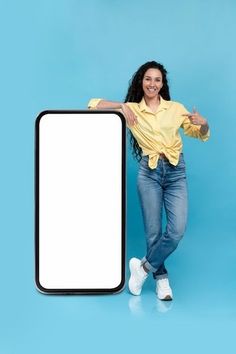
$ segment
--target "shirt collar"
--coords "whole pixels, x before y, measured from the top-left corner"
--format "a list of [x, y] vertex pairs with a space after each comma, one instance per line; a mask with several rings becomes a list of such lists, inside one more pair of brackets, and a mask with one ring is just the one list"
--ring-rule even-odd
[[[160, 99], [160, 103], [158, 107], [158, 109], [156, 113], [162, 110], [163, 110], [167, 109], [169, 105], [169, 101], [165, 100], [160, 96], [159, 95]], [[141, 101], [139, 103], [139, 107], [141, 111], [145, 111], [150, 113], [155, 114], [155, 113], [151, 111], [151, 110], [147, 105], [145, 101], [144, 96]]]

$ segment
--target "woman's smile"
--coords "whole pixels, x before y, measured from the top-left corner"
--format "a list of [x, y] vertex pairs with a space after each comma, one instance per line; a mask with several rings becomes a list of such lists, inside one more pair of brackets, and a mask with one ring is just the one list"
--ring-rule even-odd
[[151, 68], [146, 71], [144, 76], [143, 78], [142, 85], [144, 93], [144, 95], [152, 97], [157, 95], [161, 89], [163, 85], [162, 78], [162, 74], [160, 70], [152, 68]]

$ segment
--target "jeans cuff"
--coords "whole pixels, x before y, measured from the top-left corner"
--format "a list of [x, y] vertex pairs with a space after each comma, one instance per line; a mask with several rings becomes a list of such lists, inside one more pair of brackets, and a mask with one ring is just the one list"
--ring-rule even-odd
[[163, 273], [165, 274], [155, 275], [154, 274], [154, 278], [155, 280], [164, 279], [168, 278], [168, 273]]
[[143, 257], [141, 260], [141, 264], [142, 266], [145, 262], [145, 268], [152, 272], [155, 272], [157, 269], [152, 266], [147, 260], [146, 257]]

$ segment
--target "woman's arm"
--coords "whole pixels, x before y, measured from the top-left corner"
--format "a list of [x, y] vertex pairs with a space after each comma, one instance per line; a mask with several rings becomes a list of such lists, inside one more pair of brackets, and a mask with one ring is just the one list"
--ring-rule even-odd
[[182, 122], [181, 126], [184, 130], [184, 134], [191, 137], [197, 138], [203, 141], [207, 141], [209, 139], [210, 133], [209, 126], [207, 120], [203, 117], [201, 116], [199, 112], [197, 112], [195, 108], [193, 108], [193, 112], [190, 113], [181, 103], [180, 108], [180, 110], [181, 116], [185, 117], [183, 121]]
[[99, 101], [96, 107], [96, 108], [107, 109], [122, 109], [122, 105], [123, 107], [124, 103], [112, 101], [103, 100], [103, 99]]
[[182, 115], [188, 116], [192, 124], [196, 125], [200, 125], [200, 131], [201, 135], [206, 135], [208, 133], [209, 127], [207, 120], [203, 117], [202, 117], [194, 108], [193, 113], [188, 114], [184, 114]]
[[209, 126], [207, 120], [206, 123], [201, 125], [200, 132], [202, 135], [206, 135], [207, 134], [209, 130]]
[[102, 99], [91, 99], [88, 105], [89, 108], [98, 109], [110, 109], [117, 110], [124, 114], [126, 120], [129, 126], [130, 125], [135, 125], [133, 124], [137, 123], [137, 118], [134, 113], [126, 103], [111, 101], [106, 100]]

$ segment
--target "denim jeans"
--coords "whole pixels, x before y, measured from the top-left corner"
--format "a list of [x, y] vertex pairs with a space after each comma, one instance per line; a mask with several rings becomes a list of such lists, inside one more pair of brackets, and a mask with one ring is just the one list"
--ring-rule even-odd
[[[168, 256], [175, 250], [185, 231], [187, 219], [187, 211], [188, 207], [187, 186], [185, 168], [185, 163], [183, 153], [181, 153], [177, 166], [171, 165], [167, 159], [159, 158], [157, 167], [151, 170], [148, 165], [148, 156], [143, 156], [139, 168], [137, 182], [138, 193], [143, 217], [147, 251], [145, 256], [141, 261], [149, 271], [153, 272], [154, 279], [159, 279], [169, 277], [164, 263]], [[162, 232], [162, 221], [163, 207], [165, 208], [167, 225], [164, 232]]]

